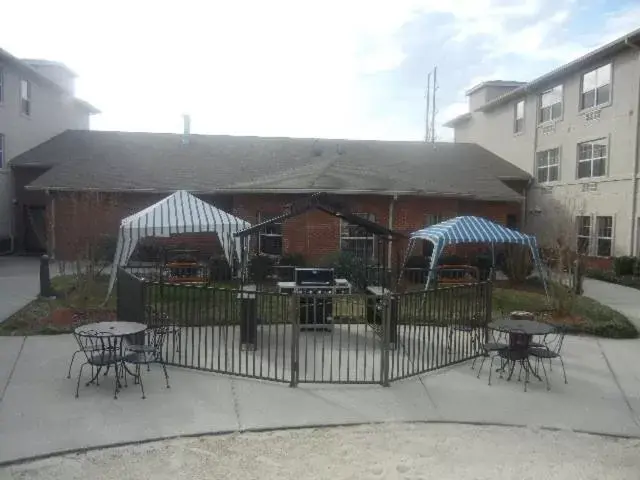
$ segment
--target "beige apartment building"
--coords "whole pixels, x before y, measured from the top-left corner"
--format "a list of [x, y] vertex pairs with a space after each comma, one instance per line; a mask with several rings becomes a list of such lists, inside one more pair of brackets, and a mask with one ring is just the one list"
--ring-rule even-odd
[[640, 123], [640, 29], [527, 83], [500, 81], [485, 82], [468, 90], [469, 112], [448, 121], [445, 125], [454, 129], [455, 142], [475, 142], [530, 173], [533, 177], [523, 209], [526, 227], [551, 242], [554, 235], [572, 235], [578, 249], [592, 257], [607, 258], [624, 255], [640, 255], [639, 137]]
[[68, 129], [89, 129], [89, 116], [99, 112], [95, 107], [75, 97], [74, 90], [75, 74], [63, 64], [51, 61], [18, 59], [4, 50], [0, 49], [0, 253], [10, 251], [13, 247], [13, 239], [17, 236], [24, 236], [24, 232], [15, 230], [25, 228], [32, 222], [44, 222], [44, 211], [18, 211], [21, 207], [16, 201], [10, 165], [13, 158]]

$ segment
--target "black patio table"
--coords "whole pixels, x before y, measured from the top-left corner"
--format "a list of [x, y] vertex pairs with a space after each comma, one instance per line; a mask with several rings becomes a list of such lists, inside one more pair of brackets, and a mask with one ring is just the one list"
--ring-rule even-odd
[[[107, 321], [103, 322], [99, 322], [82, 325], [75, 329], [75, 333], [89, 335], [99, 333], [108, 334], [113, 338], [114, 344], [109, 346], [115, 351], [119, 350], [121, 356], [123, 353], [123, 345], [125, 340], [133, 340], [134, 343], [140, 343], [135, 341], [136, 337], [146, 331], [147, 325], [135, 322], [117, 321]], [[96, 381], [100, 372], [101, 368], [98, 368], [96, 375], [86, 384], [88, 385]], [[127, 372], [135, 377], [136, 375], [131, 372], [127, 367]], [[108, 373], [108, 366], [105, 375]]]
[[[527, 355], [532, 336], [537, 335], [546, 335], [551, 333], [556, 329], [551, 325], [532, 320], [517, 318], [511, 318], [494, 321], [488, 324], [488, 328], [498, 331], [504, 332], [509, 334], [509, 352], [513, 358], [522, 361], [525, 368], [528, 368], [530, 373], [540, 380], [542, 380], [535, 372], [530, 363]], [[507, 380], [510, 380], [513, 373], [514, 369], [513, 367]]]

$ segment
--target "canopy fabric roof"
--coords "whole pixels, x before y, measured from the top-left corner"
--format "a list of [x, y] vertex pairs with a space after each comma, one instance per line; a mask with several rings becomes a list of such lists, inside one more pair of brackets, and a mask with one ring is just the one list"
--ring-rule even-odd
[[481, 217], [471, 216], [460, 216], [442, 222], [436, 225], [426, 227], [410, 234], [410, 238], [421, 238], [429, 240], [433, 243], [440, 242], [444, 242], [445, 245], [449, 244], [472, 243], [511, 243], [529, 245], [531, 241], [536, 242], [535, 237], [530, 236], [495, 223]]
[[225, 255], [231, 266], [235, 254], [240, 251], [239, 240], [233, 236], [239, 231], [250, 227], [249, 223], [226, 212], [221, 210], [185, 191], [178, 191], [173, 194], [139, 212], [125, 218], [121, 222], [107, 296], [111, 293], [116, 277], [118, 266], [126, 265], [140, 239], [147, 237], [168, 237], [175, 234], [207, 232], [217, 233]]
[[410, 251], [416, 239], [422, 239], [427, 240], [434, 244], [434, 249], [431, 257], [429, 274], [426, 287], [427, 289], [444, 248], [448, 245], [470, 243], [486, 243], [491, 245], [492, 249], [493, 264], [495, 267], [495, 255], [494, 248], [495, 244], [518, 244], [528, 246], [531, 250], [534, 262], [543, 281], [545, 290], [547, 291], [546, 282], [543, 275], [541, 261], [535, 236], [528, 235], [508, 228], [481, 217], [471, 216], [458, 216], [435, 225], [426, 227], [410, 234], [411, 244], [408, 251]]

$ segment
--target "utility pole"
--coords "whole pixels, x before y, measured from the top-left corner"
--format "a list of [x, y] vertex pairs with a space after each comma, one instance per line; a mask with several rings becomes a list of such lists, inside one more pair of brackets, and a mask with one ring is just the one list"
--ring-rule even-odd
[[431, 117], [430, 108], [430, 100], [431, 72], [429, 72], [427, 80], [426, 95], [425, 93], [426, 103], [425, 129], [425, 143], [430, 141], [431, 128], [430, 127], [430, 115]]
[[435, 143], [436, 137], [436, 126], [435, 121], [437, 109], [436, 111], [436, 101], [437, 79], [437, 66], [434, 66], [433, 73], [433, 86], [432, 93], [431, 112], [432, 116], [431, 123], [431, 139], [432, 143]]

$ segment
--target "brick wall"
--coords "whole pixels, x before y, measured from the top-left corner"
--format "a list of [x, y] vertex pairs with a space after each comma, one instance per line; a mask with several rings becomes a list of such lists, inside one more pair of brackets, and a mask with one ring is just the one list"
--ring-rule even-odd
[[[51, 226], [55, 233], [55, 256], [60, 259], [73, 259], [82, 245], [97, 235], [116, 235], [121, 219], [146, 207], [161, 199], [164, 195], [138, 194], [86, 194], [55, 193], [55, 224]], [[466, 202], [448, 198], [400, 197], [393, 205], [393, 229], [406, 233], [423, 228], [427, 214], [444, 214], [452, 216], [463, 214], [473, 214], [486, 216], [500, 223], [505, 223], [507, 214], [519, 215], [520, 205], [516, 203]], [[310, 263], [317, 263], [324, 257], [339, 250], [340, 240], [340, 220], [324, 212], [314, 210], [288, 220], [283, 224], [283, 249], [285, 253], [299, 253], [307, 257]], [[292, 195], [237, 195], [230, 197], [208, 197], [203, 199], [230, 211], [235, 215], [252, 223], [256, 223], [259, 212], [264, 218], [281, 214], [286, 206], [300, 197]], [[373, 214], [377, 223], [388, 226], [391, 197], [364, 196], [335, 196], [335, 200], [352, 212]], [[159, 241], [174, 246], [180, 244], [212, 254], [219, 253], [219, 245], [207, 235], [189, 235]], [[392, 256], [393, 261], [403, 257], [406, 247], [406, 241], [395, 241]]]
[[[88, 245], [95, 244], [97, 239], [103, 236], [117, 237], [119, 225], [122, 219], [155, 203], [166, 196], [158, 194], [70, 193], [53, 193], [47, 208], [47, 217], [49, 224], [49, 250], [60, 260], [73, 260], [84, 253]], [[166, 238], [158, 238], [151, 241], [168, 249], [180, 247], [198, 250], [207, 256], [217, 255], [222, 252], [218, 239], [206, 234], [182, 234]], [[203, 197], [203, 200], [216, 204], [224, 204], [224, 200], [212, 197]]]

